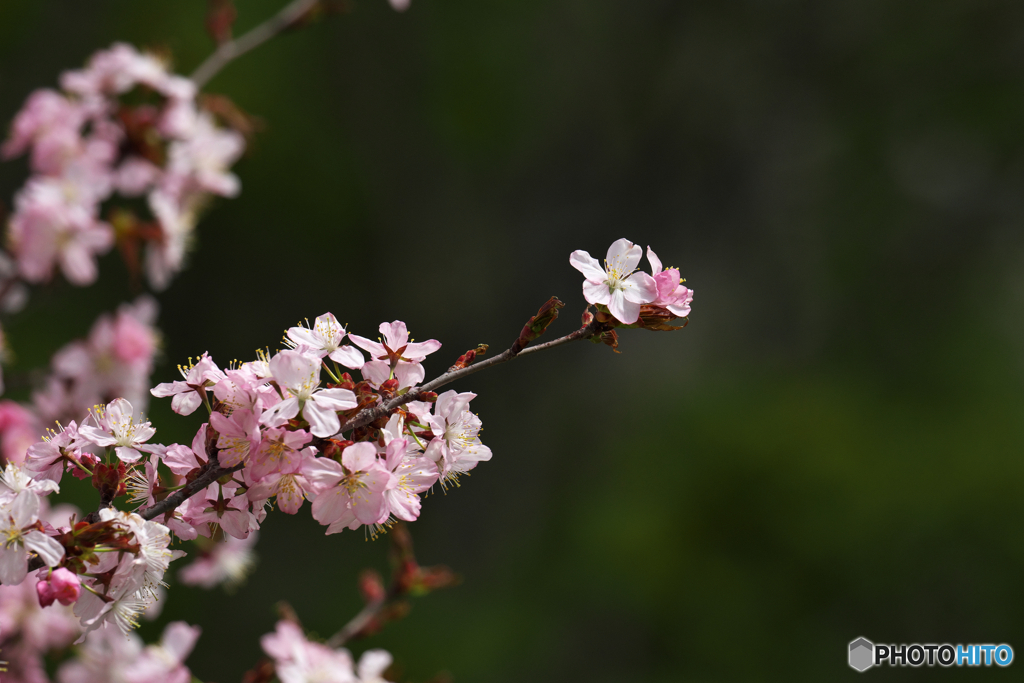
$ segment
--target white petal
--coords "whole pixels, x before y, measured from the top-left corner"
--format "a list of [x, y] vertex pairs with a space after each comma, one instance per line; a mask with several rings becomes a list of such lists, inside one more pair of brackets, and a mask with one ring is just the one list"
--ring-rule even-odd
[[79, 434], [98, 446], [105, 447], [116, 444], [116, 440], [111, 434], [107, 433], [100, 429], [92, 426], [83, 424], [79, 428]]
[[34, 491], [28, 490], [22, 490], [15, 498], [8, 513], [13, 523], [12, 527], [21, 528], [29, 525], [37, 521], [40, 504], [39, 497]]
[[281, 385], [290, 389], [301, 386], [312, 378], [315, 380], [319, 378], [320, 362], [319, 358], [308, 356], [294, 350], [285, 350], [280, 352], [272, 358], [269, 364], [272, 375]]
[[346, 344], [331, 352], [329, 357], [333, 360], [348, 368], [357, 370], [363, 367], [365, 360], [360, 352], [352, 346]]
[[19, 584], [24, 580], [27, 573], [28, 552], [23, 548], [19, 547], [0, 550], [0, 582], [4, 585], [11, 586]]
[[349, 390], [340, 388], [335, 388], [331, 389], [326, 389], [316, 392], [310, 399], [325, 408], [330, 408], [334, 410], [349, 410], [356, 407], [358, 403], [353, 392]]
[[642, 248], [623, 238], [621, 238], [613, 243], [609, 248], [607, 255], [607, 267], [618, 272], [621, 277], [633, 271], [637, 266], [642, 257], [643, 253]]
[[425, 372], [423, 366], [418, 363], [408, 363], [400, 361], [395, 369], [395, 377], [399, 382], [399, 388], [405, 388], [414, 386], [423, 380], [425, 376]]
[[614, 317], [624, 324], [632, 324], [636, 322], [639, 317], [640, 304], [627, 301], [622, 290], [616, 290], [612, 295], [608, 306], [609, 310]]
[[164, 650], [177, 662], [183, 662], [192, 650], [201, 632], [198, 626], [193, 627], [182, 621], [170, 623], [165, 629], [160, 642]]
[[272, 427], [276, 427], [284, 424], [290, 419], [295, 417], [298, 413], [298, 399], [293, 397], [282, 401], [263, 413], [260, 419], [260, 423]]
[[392, 656], [386, 651], [381, 649], [367, 650], [360, 658], [357, 669], [358, 677], [362, 679], [380, 678], [384, 672], [392, 664]]
[[607, 274], [600, 265], [597, 260], [590, 256], [588, 252], [581, 250], [575, 250], [570, 256], [570, 264], [584, 275], [587, 280], [598, 282], [602, 282], [607, 278]]
[[53, 567], [59, 563], [64, 556], [65, 550], [63, 546], [53, 538], [39, 531], [32, 531], [25, 535], [25, 546], [37, 553], [47, 566]]
[[583, 284], [583, 292], [585, 300], [592, 304], [600, 304], [607, 305], [611, 295], [609, 288], [605, 282], [595, 283], [589, 280], [585, 280]]
[[390, 364], [380, 361], [370, 361], [365, 363], [361, 371], [363, 378], [376, 388], [390, 377]]
[[124, 447], [118, 447], [114, 449], [117, 456], [122, 462], [130, 463], [138, 461], [141, 457], [141, 453], [134, 448]]
[[315, 395], [311, 400], [307, 401], [303, 409], [303, 417], [310, 423], [310, 431], [314, 436], [325, 438], [333, 436], [341, 426], [336, 412], [328, 405], [321, 404], [315, 400], [319, 397]]
[[652, 277], [645, 273], [638, 272], [626, 279], [622, 284], [626, 300], [638, 304], [654, 302], [658, 297], [657, 283]]

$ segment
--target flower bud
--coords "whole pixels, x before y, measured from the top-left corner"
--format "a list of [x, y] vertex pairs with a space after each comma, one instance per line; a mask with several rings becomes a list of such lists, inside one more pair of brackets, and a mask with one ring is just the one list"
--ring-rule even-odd
[[368, 603], [380, 602], [385, 598], [386, 592], [381, 575], [377, 572], [371, 569], [367, 569], [360, 574], [359, 581], [359, 589], [364, 600]]
[[80, 593], [80, 582], [77, 575], [65, 568], [60, 567], [49, 574], [47, 578], [38, 582], [36, 588], [39, 601], [42, 607], [49, 607], [56, 599], [63, 605], [70, 605], [78, 600]]

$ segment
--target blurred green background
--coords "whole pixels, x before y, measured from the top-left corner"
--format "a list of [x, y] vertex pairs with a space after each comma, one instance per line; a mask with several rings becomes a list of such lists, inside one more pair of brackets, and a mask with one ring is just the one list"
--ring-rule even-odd
[[[370, 337], [380, 320], [405, 319], [417, 339], [439, 338], [445, 346], [426, 366], [432, 375], [480, 341], [504, 349], [540, 303], [553, 294], [570, 303], [554, 334], [576, 328], [582, 278], [566, 261], [577, 247], [599, 256], [619, 236], [653, 247], [697, 291], [690, 326], [680, 333], [624, 333], [619, 356], [592, 344], [566, 347], [475, 376], [453, 388], [474, 391], [494, 457], [454, 492], [429, 498], [412, 531], [422, 563], [446, 563], [465, 576], [462, 586], [418, 600], [408, 618], [353, 648], [386, 647], [411, 681], [449, 671], [456, 682], [853, 680], [845, 649], [859, 635], [877, 642], [1008, 643], [1023, 652], [1024, 483], [1024, 4], [1007, 0], [804, 1], [420, 0], [398, 15], [382, 0], [358, 0], [348, 14], [277, 39], [228, 67], [207, 87], [267, 121], [254, 151], [237, 166], [243, 195], [217, 204], [201, 224], [190, 266], [159, 299], [166, 345], [155, 381], [170, 381], [183, 358], [207, 351], [222, 363], [278, 342], [282, 329], [328, 310]], [[275, 601], [289, 600], [308, 628], [326, 637], [360, 608], [355, 582], [360, 567], [384, 567], [387, 544], [351, 532], [325, 538], [306, 508], [295, 517], [272, 513], [263, 527], [258, 572], [235, 594], [172, 589], [160, 624], [143, 627], [152, 639], [167, 619], [187, 618], [206, 630], [189, 664], [203, 681], [234, 681], [259, 657], [258, 636], [273, 629]], [[0, 118], [10, 119], [28, 94], [115, 40], [170, 49], [186, 74], [211, 51], [200, 1], [5, 0], [0, 7]], [[132, 297], [123, 268], [112, 254], [97, 285], [79, 291], [59, 282], [34, 293], [31, 306], [7, 326], [19, 370], [42, 365], [59, 345], [86, 332], [96, 314]], [[150, 407], [162, 441], [188, 439], [199, 418], [177, 418], [164, 400]], [[240, 29], [272, 15], [284, 0], [240, 0]], [[0, 196], [7, 203], [26, 175], [24, 160], [0, 165]], [[871, 670], [872, 679], [918, 681], [936, 675], [926, 668]], [[994, 671], [957, 668], [941, 676], [973, 681]]]

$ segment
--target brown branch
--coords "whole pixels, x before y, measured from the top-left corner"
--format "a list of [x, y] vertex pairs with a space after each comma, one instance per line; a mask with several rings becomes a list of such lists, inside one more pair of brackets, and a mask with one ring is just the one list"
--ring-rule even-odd
[[238, 38], [223, 43], [195, 70], [190, 78], [199, 90], [206, 85], [218, 72], [233, 60], [253, 49], [292, 26], [317, 5], [320, 0], [293, 0], [274, 16]]
[[[341, 425], [338, 434], [368, 424], [385, 415], [401, 405], [420, 398], [425, 394], [452, 382], [492, 366], [507, 362], [517, 357], [559, 346], [574, 341], [591, 338], [609, 329], [607, 324], [592, 319], [588, 324], [563, 337], [534, 346], [522, 348], [519, 338], [513, 346], [496, 356], [464, 368], [446, 372], [428, 383], [372, 408], [365, 409]], [[221, 477], [242, 469], [244, 462], [228, 468], [220, 466], [214, 449], [206, 469], [195, 479], [163, 500], [149, 507], [138, 510], [138, 514], [148, 521], [171, 511]], [[394, 597], [386, 597], [378, 604], [370, 602], [350, 623], [355, 633], [380, 612]], [[99, 509], [109, 506], [109, 502], [102, 501]]]
[[563, 337], [544, 343], [528, 347], [517, 352], [515, 344], [498, 355], [461, 369], [446, 372], [428, 383], [411, 389], [406, 393], [373, 407], [364, 409], [340, 426], [335, 438], [346, 431], [366, 425], [384, 416], [388, 415], [395, 409], [409, 402], [420, 399], [424, 394], [487, 368], [507, 362], [517, 357], [552, 348], [571, 342], [583, 339], [589, 339], [609, 329], [608, 325], [593, 319], [590, 323]]
[[138, 514], [147, 520], [151, 520], [176, 508], [186, 500], [204, 489], [222, 476], [235, 472], [242, 468], [245, 463], [240, 463], [232, 467], [225, 468], [220, 466], [215, 459], [211, 459], [208, 468], [194, 480], [163, 500], [147, 508], [139, 510]]
[[334, 649], [339, 648], [367, 629], [381, 614], [390, 603], [403, 596], [405, 592], [398, 581], [393, 580], [386, 595], [379, 599], [367, 603], [362, 610], [358, 613], [325, 643], [327, 647]]
[[[368, 598], [367, 605], [325, 643], [327, 647], [335, 649], [358, 637], [373, 635], [389, 622], [404, 617], [409, 610], [405, 597], [422, 594], [458, 584], [461, 579], [448, 568], [442, 565], [423, 567], [418, 564], [414, 554], [411, 536], [406, 525], [400, 522], [392, 528], [389, 535], [392, 572], [389, 586], [386, 593], [379, 583], [373, 590], [362, 590]], [[371, 571], [372, 579], [377, 583], [380, 579], [379, 575]], [[369, 596], [380, 591], [378, 596], [369, 598]]]

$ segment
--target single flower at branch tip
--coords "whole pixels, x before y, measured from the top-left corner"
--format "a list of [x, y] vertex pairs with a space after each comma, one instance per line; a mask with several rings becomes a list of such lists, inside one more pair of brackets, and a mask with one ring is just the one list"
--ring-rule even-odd
[[607, 306], [610, 313], [623, 324], [633, 324], [639, 319], [640, 306], [654, 300], [658, 294], [657, 285], [651, 275], [635, 271], [643, 255], [642, 248], [623, 238], [616, 241], [609, 248], [603, 268], [588, 252], [581, 250], [574, 251], [570, 256], [570, 264], [584, 275], [583, 292], [588, 303]]

